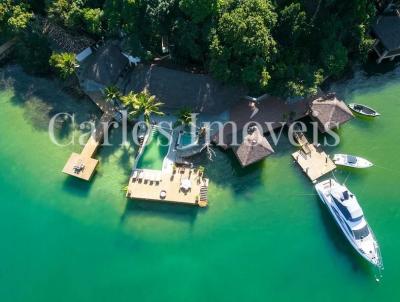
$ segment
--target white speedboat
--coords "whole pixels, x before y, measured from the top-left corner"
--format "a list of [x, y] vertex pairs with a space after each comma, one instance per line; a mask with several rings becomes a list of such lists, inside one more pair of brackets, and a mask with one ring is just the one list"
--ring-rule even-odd
[[380, 116], [380, 113], [370, 107], [369, 107], [365, 105], [353, 103], [351, 103], [347, 105], [350, 109], [357, 113], [365, 116], [372, 117]]
[[343, 154], [335, 154], [333, 158], [334, 163], [337, 165], [345, 166], [355, 168], [368, 168], [373, 166], [373, 164], [369, 161], [361, 157]]
[[379, 268], [383, 268], [383, 264], [378, 243], [372, 231], [365, 218], [362, 210], [354, 194], [348, 190], [345, 186], [338, 183], [333, 179], [329, 179], [318, 183], [315, 186], [316, 191], [329, 210], [344, 234], [348, 240], [360, 255], [375, 266]]

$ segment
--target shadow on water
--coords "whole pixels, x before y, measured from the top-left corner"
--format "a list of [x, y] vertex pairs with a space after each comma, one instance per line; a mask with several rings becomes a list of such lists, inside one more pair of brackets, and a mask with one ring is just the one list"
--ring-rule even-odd
[[157, 216], [161, 218], [169, 219], [175, 221], [181, 221], [193, 226], [198, 215], [199, 211], [203, 211], [207, 209], [202, 209], [196, 206], [174, 204], [170, 203], [170, 204], [151, 201], [137, 200], [139, 199], [133, 200], [127, 199], [125, 207], [123, 214], [120, 219], [121, 223], [125, 223], [126, 221], [140, 217], [153, 217]]
[[66, 176], [66, 177], [62, 185], [62, 189], [66, 192], [83, 198], [88, 196], [90, 191], [97, 176], [96, 172], [92, 177], [90, 181], [86, 181], [81, 179], [76, 178], [72, 176]]
[[[98, 119], [100, 115], [100, 110], [88, 99], [82, 96], [72, 97], [63, 91], [62, 84], [51, 79], [30, 76], [23, 72], [21, 68], [17, 66], [6, 66], [0, 70], [0, 89], [9, 89], [13, 91], [15, 95], [10, 99], [13, 104], [24, 108], [24, 115], [26, 120], [31, 124], [34, 129], [41, 131], [47, 131], [49, 126], [50, 119], [57, 113], [67, 113], [75, 115], [75, 122], [78, 124], [82, 122]], [[71, 124], [71, 119], [58, 119], [55, 124], [56, 135], [61, 136], [58, 138], [66, 138], [71, 132], [73, 128], [65, 124]]]
[[104, 145], [99, 147], [98, 153], [96, 157], [99, 159], [100, 163], [105, 163], [110, 162], [113, 156], [118, 155], [118, 157], [115, 162], [119, 167], [125, 176], [127, 177], [130, 175], [135, 156], [135, 153], [138, 147], [134, 144], [133, 140], [128, 138], [127, 144], [122, 144], [122, 133], [119, 127], [116, 129], [110, 129], [109, 136], [109, 145]]
[[244, 194], [253, 188], [261, 185], [261, 176], [263, 169], [263, 161], [258, 162], [244, 168], [240, 164], [232, 150], [223, 151], [217, 147], [213, 147], [215, 154], [211, 160], [209, 160], [207, 152], [202, 152], [201, 154], [197, 155], [192, 158], [194, 165], [203, 165], [205, 168], [205, 175], [214, 183], [223, 187], [228, 187], [236, 194]]
[[353, 272], [366, 276], [373, 276], [373, 271], [370, 266], [368, 262], [361, 257], [354, 249], [348, 241], [338, 225], [336, 223], [334, 219], [330, 214], [328, 209], [326, 207], [321, 201], [317, 195], [314, 200], [318, 203], [318, 208], [321, 214], [321, 218], [323, 227], [325, 231], [327, 237], [329, 241], [340, 254], [345, 256], [346, 259], [349, 263]]

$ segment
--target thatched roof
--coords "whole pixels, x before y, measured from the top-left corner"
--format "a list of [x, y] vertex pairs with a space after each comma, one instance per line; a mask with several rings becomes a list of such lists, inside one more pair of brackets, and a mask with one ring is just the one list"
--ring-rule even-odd
[[245, 88], [224, 85], [215, 80], [211, 76], [204, 74], [196, 74], [154, 65], [142, 65], [135, 68], [132, 73], [129, 84], [125, 87], [126, 93], [130, 91], [140, 92], [146, 88], [150, 94], [155, 95], [159, 100], [165, 104], [163, 108], [175, 110], [185, 107], [189, 107], [195, 112], [199, 112], [217, 114], [223, 111], [228, 107], [235, 103], [246, 94]]
[[83, 71], [80, 77], [86, 80], [91, 80], [103, 85], [106, 86], [115, 84], [122, 73], [129, 63], [128, 59], [123, 55], [120, 48], [112, 43], [108, 43], [99, 49], [92, 55], [86, 59], [83, 67]]
[[266, 138], [265, 138], [260, 130], [256, 126], [253, 132], [244, 137], [243, 142], [237, 147], [233, 150], [241, 165], [244, 167], [254, 163], [274, 153], [273, 149]]
[[70, 32], [67, 31], [62, 27], [52, 22], [46, 18], [36, 15], [35, 17], [37, 22], [36, 23], [39, 27], [42, 33], [47, 36], [47, 37], [51, 43], [51, 46], [59, 51], [70, 52], [77, 54], [84, 50], [86, 48], [94, 44], [94, 40], [84, 35], [74, 35]]
[[330, 99], [319, 98], [315, 100], [311, 103], [310, 110], [310, 117], [318, 123], [319, 128], [321, 132], [325, 132], [329, 129], [338, 128], [336, 127], [348, 121], [354, 117], [352, 112], [344, 102], [339, 100], [335, 96]]
[[379, 16], [372, 27], [372, 30], [375, 35], [381, 42], [385, 48], [389, 51], [400, 49], [400, 16]]
[[[236, 124], [237, 129], [233, 129], [230, 125], [226, 125], [221, 133], [216, 134], [213, 138], [213, 142], [228, 146], [233, 142], [233, 137], [237, 135], [247, 125], [254, 122], [261, 125], [265, 134], [272, 129], [276, 129], [282, 127], [282, 123], [284, 123], [297, 120], [307, 116], [310, 103], [317, 97], [311, 97], [292, 102], [286, 101], [284, 99], [272, 96], [266, 96], [252, 108], [251, 102], [242, 100], [230, 108], [229, 113], [229, 120]], [[270, 128], [266, 126], [268, 121]]]

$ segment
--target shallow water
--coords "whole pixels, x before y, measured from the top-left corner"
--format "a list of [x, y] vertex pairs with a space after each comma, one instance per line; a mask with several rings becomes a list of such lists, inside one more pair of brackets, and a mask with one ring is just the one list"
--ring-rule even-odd
[[[213, 161], [209, 163], [205, 155], [198, 159], [206, 168], [206, 173], [211, 179], [208, 209], [202, 209], [127, 201], [122, 190], [127, 183], [133, 160], [134, 149], [132, 145], [101, 148], [97, 157], [100, 161], [98, 172], [89, 184], [67, 177], [60, 172], [70, 153], [81, 149], [79, 145], [59, 147], [50, 142], [47, 132], [49, 116], [59, 111], [78, 112], [77, 121], [99, 117], [99, 111], [87, 101], [74, 99], [63, 94], [54, 83], [29, 77], [12, 67], [0, 74], [6, 85], [0, 91], [0, 187], [1, 239], [0, 300], [6, 301], [261, 301], [400, 301], [400, 264], [398, 251], [400, 247], [399, 172], [399, 148], [400, 80], [398, 72], [366, 78], [362, 74], [335, 87], [347, 101], [364, 103], [377, 109], [383, 117], [372, 121], [355, 119], [340, 129], [341, 145], [335, 148], [324, 148], [328, 152], [352, 153], [370, 159], [377, 167], [364, 171], [339, 170], [336, 174], [358, 197], [366, 215], [381, 245], [385, 266], [383, 279], [377, 284], [371, 267], [354, 252], [314, 193], [312, 186], [291, 159], [290, 154], [295, 150], [285, 139], [276, 149], [275, 155], [246, 169], [241, 169], [232, 155], [218, 151]], [[81, 133], [67, 125], [59, 125], [57, 138], [65, 142]], [[122, 139], [116, 128], [110, 140], [116, 144]]]
[[167, 155], [169, 147], [168, 142], [168, 138], [163, 135], [157, 131], [150, 139], [145, 148], [143, 153], [140, 157], [138, 161], [137, 168], [146, 169], [162, 170], [163, 162], [164, 157]]

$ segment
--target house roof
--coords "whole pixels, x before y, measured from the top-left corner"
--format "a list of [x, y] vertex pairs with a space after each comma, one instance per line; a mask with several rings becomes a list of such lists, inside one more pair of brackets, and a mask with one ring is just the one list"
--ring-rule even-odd
[[160, 101], [164, 103], [164, 108], [175, 110], [185, 107], [189, 107], [195, 112], [199, 112], [217, 114], [223, 111], [228, 107], [235, 103], [246, 94], [246, 90], [241, 87], [235, 87], [222, 84], [215, 80], [211, 76], [204, 74], [196, 74], [154, 65], [140, 65], [133, 70], [129, 83], [125, 88], [125, 93], [132, 91], [138, 92], [142, 91], [146, 88], [151, 95], [155, 95]]
[[348, 121], [354, 117], [352, 112], [344, 102], [339, 100], [335, 97], [328, 99], [321, 98], [314, 100], [311, 104], [310, 108], [311, 112], [310, 116], [313, 120], [317, 121], [321, 132], [325, 132], [329, 129], [332, 129]]
[[[262, 97], [262, 101], [258, 102], [255, 107], [251, 106], [251, 102], [245, 101], [242, 100], [230, 108], [229, 113], [229, 121], [232, 121], [236, 125], [236, 129], [228, 124], [224, 126], [222, 133], [218, 133], [213, 137], [213, 141], [219, 144], [228, 146], [234, 142], [234, 136], [238, 136], [238, 135], [246, 125], [253, 123], [259, 124], [262, 128], [262, 132], [266, 133], [278, 128], [282, 127], [283, 123], [300, 119], [307, 116], [310, 103], [316, 97], [311, 97], [292, 102], [286, 101], [282, 98], [266, 95], [268, 96]], [[268, 121], [269, 128], [267, 125]]]
[[390, 51], [396, 50], [400, 48], [400, 16], [379, 16], [375, 22], [372, 27], [373, 32], [387, 50]]
[[92, 55], [86, 59], [84, 65], [84, 69], [81, 76], [86, 80], [91, 80], [96, 82], [105, 86], [112, 85], [116, 83], [119, 77], [129, 63], [128, 59], [123, 55], [119, 47], [112, 43], [108, 43], [99, 49]]
[[233, 150], [241, 165], [244, 167], [254, 163], [274, 153], [273, 149], [266, 138], [265, 138], [260, 130], [256, 126], [254, 131], [244, 137], [243, 142], [239, 146], [234, 148]]
[[55, 23], [46, 18], [40, 16], [36, 13], [35, 18], [43, 34], [45, 34], [49, 40], [53, 48], [55, 48], [60, 51], [71, 52], [78, 54], [86, 48], [94, 44], [95, 41], [86, 35], [74, 35]]

